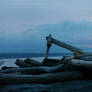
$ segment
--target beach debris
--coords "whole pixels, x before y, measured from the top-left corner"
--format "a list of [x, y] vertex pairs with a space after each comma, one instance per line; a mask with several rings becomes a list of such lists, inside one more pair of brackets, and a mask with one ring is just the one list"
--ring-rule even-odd
[[43, 65], [42, 62], [29, 58], [28, 58], [24, 60], [25, 63], [33, 66], [42, 66]]
[[[92, 56], [92, 53], [86, 52], [73, 46], [67, 44], [63, 42], [57, 40], [51, 37], [51, 35], [50, 34], [47, 38], [46, 36], [47, 42], [47, 46], [46, 55], [43, 61], [43, 62], [35, 60], [34, 59], [28, 58], [24, 60], [17, 59], [15, 63], [18, 67], [14, 68], [4, 67], [0, 70], [0, 84], [23, 83], [52, 83], [65, 81], [78, 80], [82, 79], [80, 80], [88, 79], [92, 80], [92, 61], [92, 57], [88, 57], [91, 56]], [[63, 58], [59, 60], [60, 59], [56, 59], [48, 58], [49, 54], [50, 46], [51, 48], [52, 43], [64, 48], [65, 48], [73, 52], [73, 56], [63, 56]]]
[[48, 59], [45, 58], [42, 63], [43, 63], [44, 66], [53, 67], [51, 66], [56, 66], [60, 64], [61, 60], [57, 59], [46, 58]]
[[25, 63], [24, 60], [16, 59], [16, 60], [15, 64], [20, 67], [31, 67], [32, 65]]
[[49, 54], [50, 46], [51, 48], [52, 44], [54, 44], [58, 46], [69, 50], [70, 51], [72, 51], [74, 55], [74, 58], [77, 59], [87, 60], [87, 59], [91, 61], [92, 59], [92, 53], [90, 52], [86, 52], [81, 49], [78, 48], [63, 42], [56, 39], [51, 36], [51, 33], [50, 35], [46, 37], [47, 43], [47, 47], [46, 54], [45, 58], [47, 59]]
[[28, 58], [24, 60], [17, 59], [15, 63], [15, 64], [20, 67], [28, 67], [36, 66], [40, 66], [44, 65], [40, 62], [36, 60], [29, 58]]
[[35, 75], [30, 75], [16, 74], [8, 74], [0, 73], [0, 84], [7, 84], [22, 83], [44, 83], [42, 84], [49, 83], [53, 83], [66, 81], [75, 80], [83, 80], [84, 78], [84, 77], [80, 72], [76, 71], [72, 72], [62, 72], [50, 73]]
[[1, 70], [0, 73], [7, 73], [20, 72], [23, 74], [41, 74], [46, 73], [50, 73], [54, 72], [52, 73], [56, 72], [63, 71], [68, 68], [71, 68], [71, 66], [62, 64], [59, 65], [51, 67], [42, 66], [36, 67], [26, 67], [22, 68], [18, 67], [14, 68], [8, 68], [7, 66], [7, 69]]

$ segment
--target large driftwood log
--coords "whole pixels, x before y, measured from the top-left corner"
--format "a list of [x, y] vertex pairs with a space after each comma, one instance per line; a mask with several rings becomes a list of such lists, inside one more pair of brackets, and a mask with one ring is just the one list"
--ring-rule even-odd
[[17, 83], [50, 83], [63, 81], [78, 80], [84, 79], [83, 75], [79, 72], [75, 71], [77, 72], [65, 72], [51, 73], [36, 75], [28, 75], [14, 74], [6, 74], [0, 73], [0, 84], [4, 84]]
[[17, 66], [22, 67], [31, 67], [32, 65], [25, 63], [24, 60], [17, 59], [15, 63]]
[[83, 60], [75, 59], [72, 57], [70, 56], [66, 56], [62, 58], [64, 59], [60, 61], [63, 63], [67, 63], [73, 66], [80, 67], [86, 67], [91, 68], [92, 66], [92, 61]]
[[72, 66], [62, 64], [52, 67], [43, 67], [45, 66], [34, 67], [28, 68], [30, 67], [20, 68], [15, 68], [11, 69], [1, 70], [0, 73], [8, 73], [21, 72], [23, 74], [38, 74], [47, 73], [51, 73], [55, 72], [62, 71], [68, 68], [72, 68], [70, 67]]
[[34, 66], [42, 66], [42, 63], [39, 61], [33, 59], [27, 58], [29, 59], [25, 59], [24, 62], [27, 64]]
[[47, 58], [49, 59], [44, 59], [43, 62], [44, 67], [45, 66], [49, 66], [49, 67], [53, 66], [57, 66], [60, 62], [61, 61], [57, 59], [53, 59]]
[[84, 55], [78, 58], [81, 60], [90, 61], [92, 61], [92, 55]]
[[91, 68], [92, 66], [92, 61], [88, 61], [75, 59], [71, 59], [73, 60], [68, 61], [68, 63], [74, 66], [80, 66], [78, 67], [84, 66], [82, 67], [87, 67]]

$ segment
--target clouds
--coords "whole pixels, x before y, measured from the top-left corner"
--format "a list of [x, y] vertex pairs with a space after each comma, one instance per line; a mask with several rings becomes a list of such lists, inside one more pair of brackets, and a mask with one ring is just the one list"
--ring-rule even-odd
[[[92, 5], [91, 7], [92, 1], [88, 0], [58, 0], [28, 0], [24, 1], [26, 0], [6, 0], [8, 1], [4, 0], [0, 0], [0, 24], [4, 30], [8, 30], [7, 29], [10, 31], [24, 30], [22, 25], [25, 24], [32, 26], [37, 26], [45, 24], [50, 24], [54, 23], [53, 24], [63, 21], [68, 20], [72, 21], [79, 20], [77, 21], [82, 20], [88, 19], [86, 20], [92, 20], [92, 11], [91, 13]], [[29, 27], [28, 28], [29, 30]]]
[[[50, 33], [56, 38], [63, 41], [67, 42], [74, 45], [79, 45], [87, 47], [91, 47], [87, 45], [91, 45], [92, 37], [91, 39], [92, 33], [92, 10], [92, 1], [90, 0], [6, 0], [0, 0], [0, 39], [2, 39], [1, 42], [1, 47], [0, 51], [8, 52], [40, 52], [38, 51], [43, 52], [46, 50], [44, 49], [46, 44], [45, 37], [46, 36]], [[59, 51], [57, 47], [55, 51]]]
[[[91, 44], [92, 38], [92, 22], [84, 20], [84, 21], [75, 22], [77, 21], [73, 22], [75, 21], [66, 21], [56, 24], [49, 25], [51, 24], [47, 25], [44, 25], [40, 27], [41, 32], [43, 29], [43, 34], [45, 35], [49, 35], [47, 34], [52, 33], [53, 36], [58, 39], [62, 41], [64, 41], [75, 46], [81, 47], [82, 48], [86, 47], [87, 50], [87, 47], [90, 47], [91, 49], [92, 43]], [[88, 46], [89, 45], [91, 46]]]
[[86, 20], [84, 19], [92, 20], [92, 14], [91, 10], [92, 6], [91, 7], [92, 1], [88, 0], [58, 0], [28, 0], [24, 1], [26, 0], [6, 0], [8, 1], [4, 0], [2, 1], [0, 0], [0, 24], [4, 24], [1, 26], [5, 28], [7, 27], [6, 24], [8, 23], [9, 28], [8, 29], [12, 26], [11, 25], [15, 28], [17, 29], [15, 30], [21, 30], [17, 28], [17, 25], [22, 26], [20, 25], [27, 23], [25, 24], [34, 25], [56, 23], [67, 20], [73, 21], [74, 20]]
[[[54, 24], [45, 24], [38, 27], [34, 29], [29, 29], [24, 31], [24, 36], [26, 36], [21, 39], [25, 38], [26, 41], [25, 42], [27, 41], [30, 42], [29, 44], [34, 44], [34, 48], [36, 48], [36, 46], [40, 48], [39, 50], [35, 50], [39, 52], [40, 50], [41, 52], [46, 50], [43, 48], [46, 48], [46, 42], [45, 37], [50, 34], [52, 34], [53, 37], [61, 41], [68, 42], [66, 43], [71, 44], [80, 48], [87, 49], [90, 47], [90, 49], [92, 45], [91, 41], [92, 41], [91, 35], [92, 37], [92, 22], [84, 20], [85, 21], [78, 21], [80, 22], [72, 21], [65, 21], [60, 23]], [[55, 48], [57, 49], [52, 50], [54, 49], [51, 50], [55, 52], [56, 50], [57, 52], [60, 51], [61, 48]]]
[[60, 23], [54, 24], [49, 24], [40, 26], [39, 30], [41, 30], [42, 32], [42, 29], [44, 33], [45, 31], [45, 34], [51, 33], [60, 39], [61, 38], [66, 39], [65, 36], [68, 38], [72, 38], [70, 39], [75, 38], [76, 40], [76, 37], [81, 37], [81, 38], [86, 36], [87, 37], [91, 37], [92, 33], [91, 35], [92, 31], [92, 22], [88, 21], [80, 21], [78, 22], [74, 21], [76, 22], [72, 21], [65, 21]]
[[[85, 21], [64, 21], [60, 23], [52, 24], [46, 24], [38, 26], [34, 28], [33, 27], [29, 29], [25, 28], [25, 30], [10, 32], [12, 31], [6, 31], [1, 33], [0, 36], [2, 36], [3, 40], [1, 42], [1, 46], [0, 50], [1, 52], [3, 48], [3, 52], [9, 52], [7, 51], [12, 52], [45, 52], [46, 46], [46, 42], [45, 37], [50, 34], [52, 34], [53, 37], [61, 41], [68, 42], [66, 43], [71, 44], [80, 48], [84, 48], [86, 49], [90, 47], [91, 50], [92, 43], [91, 45], [92, 37], [91, 39], [92, 35], [92, 22], [84, 20]], [[54, 47], [53, 47], [51, 51], [52, 52], [58, 52], [65, 51], [60, 48]]]

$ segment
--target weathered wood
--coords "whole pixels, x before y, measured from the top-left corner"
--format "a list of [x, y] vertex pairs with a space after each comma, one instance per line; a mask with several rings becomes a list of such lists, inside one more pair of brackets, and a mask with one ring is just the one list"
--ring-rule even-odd
[[52, 43], [51, 40], [51, 34], [47, 37], [46, 38], [47, 42], [47, 46], [46, 53], [45, 60], [47, 60], [49, 53], [50, 48]]
[[55, 59], [51, 59], [47, 58], [49, 59], [44, 59], [43, 62], [44, 67], [45, 66], [49, 66], [49, 67], [53, 66], [57, 66], [60, 62], [60, 60]]
[[92, 61], [83, 60], [75, 59], [71, 56], [66, 56], [62, 58], [64, 59], [60, 61], [63, 63], [66, 63], [71, 65], [75, 67], [89, 67], [87, 68], [92, 69], [91, 66], [92, 68]]
[[70, 62], [68, 63], [74, 66], [78, 66], [89, 67], [89, 68], [92, 67], [92, 61], [87, 61], [75, 59], [73, 59], [67, 62]]
[[27, 64], [25, 63], [24, 60], [17, 59], [15, 63], [17, 66], [22, 67], [31, 67], [33, 65]]
[[47, 44], [49, 39], [49, 43], [53, 43], [54, 44], [67, 49], [71, 51], [76, 52], [82, 53], [83, 51], [80, 49], [70, 45], [60, 41], [55, 39], [56, 38], [51, 37], [51, 35], [50, 35], [46, 37], [47, 42]]
[[14, 69], [18, 67], [12, 67], [2, 66], [2, 67], [0, 71], [3, 70], [10, 69]]
[[28, 75], [14, 74], [4, 74], [0, 73], [0, 84], [4, 84], [19, 83], [50, 83], [64, 81], [79, 80], [84, 79], [83, 75], [79, 72], [75, 71], [77, 72], [65, 72], [51, 73], [36, 75]]
[[83, 56], [78, 58], [78, 59], [88, 61], [92, 61], [92, 55], [83, 55]]
[[27, 64], [34, 66], [42, 66], [42, 63], [39, 61], [33, 59], [27, 58], [29, 59], [25, 59], [24, 62]]
[[62, 64], [52, 67], [43, 67], [45, 66], [34, 67], [28, 68], [30, 67], [20, 68], [15, 68], [11, 69], [1, 70], [0, 73], [9, 73], [20, 72], [24, 74], [38, 74], [47, 73], [51, 73], [65, 70], [66, 69], [71, 68], [71, 66]]

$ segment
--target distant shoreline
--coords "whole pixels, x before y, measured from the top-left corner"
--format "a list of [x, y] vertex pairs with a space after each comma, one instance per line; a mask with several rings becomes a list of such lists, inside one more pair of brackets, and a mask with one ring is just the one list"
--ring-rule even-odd
[[[0, 59], [4, 59], [13, 58], [24, 58], [37, 57], [45, 57], [45, 53], [0, 53]], [[72, 55], [72, 53], [51, 53], [48, 55], [52, 57], [57, 56], [70, 55]]]

